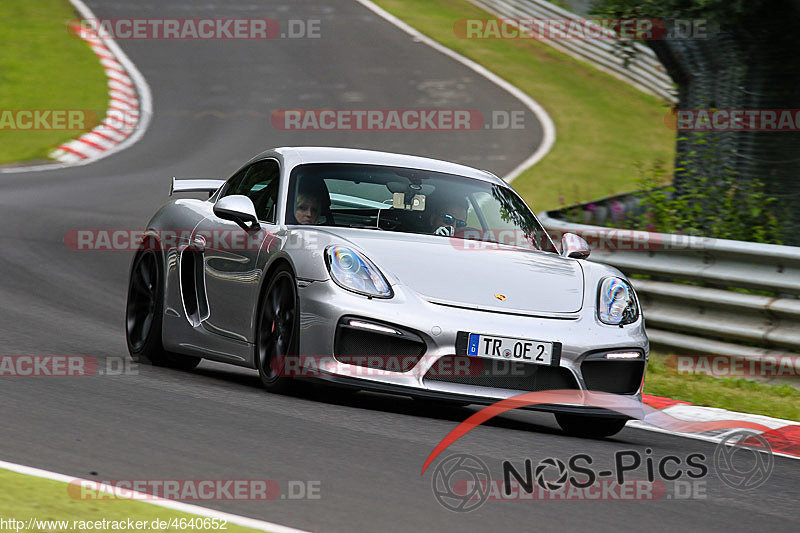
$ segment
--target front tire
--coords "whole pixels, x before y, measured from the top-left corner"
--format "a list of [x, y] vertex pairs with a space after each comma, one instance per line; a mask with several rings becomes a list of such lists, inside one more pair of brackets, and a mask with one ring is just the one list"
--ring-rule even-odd
[[579, 415], [563, 413], [556, 413], [555, 416], [558, 423], [564, 432], [572, 436], [587, 438], [600, 438], [609, 437], [618, 433], [624, 428], [627, 422], [628, 418], [610, 417], [598, 417], [586, 415]]
[[293, 379], [286, 375], [287, 358], [297, 356], [299, 343], [298, 296], [295, 278], [288, 266], [283, 266], [273, 273], [259, 307], [256, 340], [256, 363], [263, 386], [270, 392], [283, 393], [289, 392], [295, 384]]
[[199, 364], [200, 358], [169, 352], [164, 349], [162, 342], [162, 328], [164, 289], [159, 256], [151, 245], [136, 252], [132, 265], [129, 280], [129, 287], [126, 308], [126, 339], [130, 356], [134, 361], [184, 370], [191, 370]]

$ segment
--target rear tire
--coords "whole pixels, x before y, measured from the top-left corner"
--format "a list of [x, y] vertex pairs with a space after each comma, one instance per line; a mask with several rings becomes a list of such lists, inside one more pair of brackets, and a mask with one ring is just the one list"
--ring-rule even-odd
[[572, 436], [587, 438], [602, 438], [614, 435], [621, 431], [625, 426], [628, 420], [627, 418], [611, 417], [601, 417], [586, 415], [580, 415], [561, 413], [556, 413], [555, 416], [558, 423], [564, 432]]
[[162, 328], [164, 293], [164, 288], [160, 258], [153, 246], [148, 246], [137, 251], [132, 264], [129, 280], [129, 287], [126, 308], [126, 341], [131, 358], [136, 362], [144, 363], [184, 370], [191, 370], [199, 364], [201, 358], [168, 352], [164, 348], [162, 342]]
[[296, 281], [289, 266], [281, 266], [273, 273], [259, 305], [256, 335], [256, 363], [263, 386], [270, 392], [286, 393], [293, 389], [296, 383], [291, 377], [286, 375], [286, 358], [297, 356], [299, 343], [298, 297]]

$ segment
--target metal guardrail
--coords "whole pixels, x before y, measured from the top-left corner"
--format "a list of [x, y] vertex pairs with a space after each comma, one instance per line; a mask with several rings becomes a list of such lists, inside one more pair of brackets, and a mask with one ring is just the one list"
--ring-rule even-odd
[[551, 233], [575, 232], [594, 245], [590, 260], [610, 264], [630, 276], [642, 304], [649, 337], [654, 344], [691, 351], [697, 354], [717, 354], [751, 359], [766, 355], [797, 354], [800, 349], [800, 248], [796, 247], [618, 229], [574, 223], [556, 218], [546, 212], [539, 215], [540, 220]]
[[[677, 102], [675, 84], [651, 49], [639, 43], [633, 43], [631, 56], [627, 63], [616, 50], [613, 39], [537, 39], [558, 50], [580, 60], [588, 62], [597, 68], [645, 92], [655, 95], [671, 102]], [[509, 19], [561, 19], [584, 20], [581, 16], [563, 9], [543, 0], [468, 0], [473, 4], [499, 17]], [[609, 30], [604, 30], [598, 26], [597, 30], [609, 35]]]

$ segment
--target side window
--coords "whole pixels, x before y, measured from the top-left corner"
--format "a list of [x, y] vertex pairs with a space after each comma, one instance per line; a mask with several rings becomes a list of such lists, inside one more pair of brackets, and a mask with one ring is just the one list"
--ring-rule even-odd
[[219, 198], [236, 194], [240, 194], [236, 191], [238, 191], [241, 184], [251, 167], [247, 167], [238, 171], [235, 175], [228, 179], [222, 190], [221, 194], [219, 194]]
[[259, 220], [270, 222], [275, 222], [276, 208], [278, 196], [280, 169], [277, 162], [273, 160], [263, 160], [255, 163], [239, 172], [230, 179], [222, 196], [237, 195], [245, 195], [251, 199], [255, 207]]

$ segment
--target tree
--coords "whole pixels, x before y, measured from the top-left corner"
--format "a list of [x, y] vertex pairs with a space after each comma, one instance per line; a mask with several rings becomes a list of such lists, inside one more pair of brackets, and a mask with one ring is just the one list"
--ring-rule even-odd
[[[678, 87], [678, 109], [738, 109], [761, 110], [800, 109], [800, 44], [795, 27], [800, 18], [800, 0], [595, 0], [593, 14], [610, 18], [658, 18], [667, 22], [667, 29], [677, 20], [706, 20], [711, 31], [705, 35], [687, 37], [675, 35], [645, 42], [659, 58]], [[710, 132], [678, 131], [674, 186], [677, 192], [696, 189], [699, 180], [709, 184], [732, 178], [738, 182], [760, 182], [767, 195], [774, 198], [789, 229], [785, 241], [800, 246], [800, 152], [800, 124], [795, 131], [714, 131]]]

